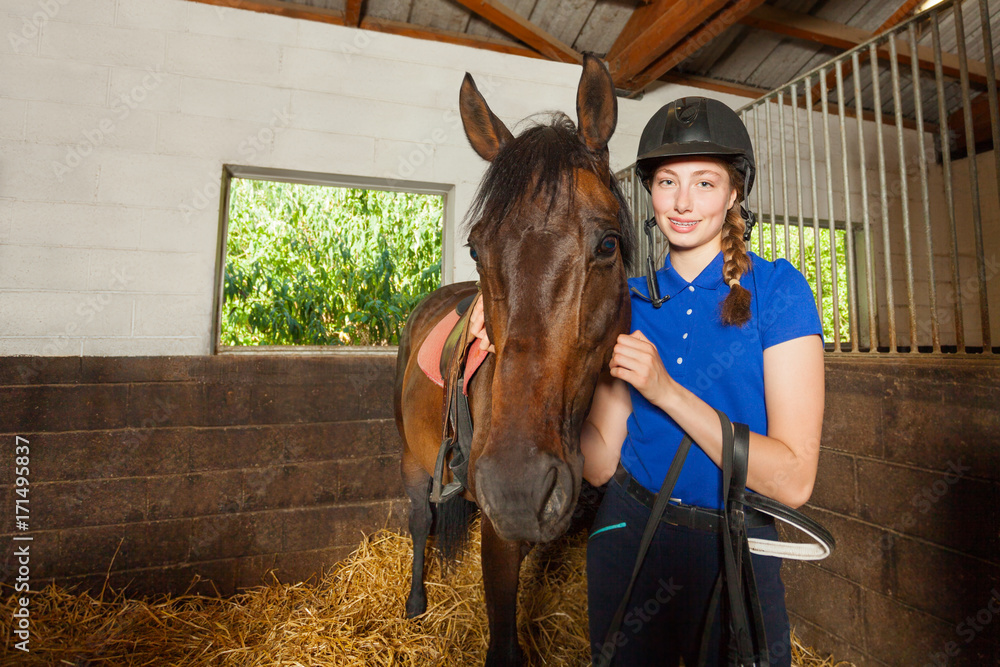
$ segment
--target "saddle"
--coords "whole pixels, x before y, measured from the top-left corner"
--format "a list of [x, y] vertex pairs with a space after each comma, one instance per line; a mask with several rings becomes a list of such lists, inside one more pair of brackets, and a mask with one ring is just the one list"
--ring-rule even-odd
[[[475, 299], [479, 297], [478, 293], [464, 299], [438, 323], [427, 337], [418, 352], [418, 364], [426, 375], [445, 390], [442, 443], [435, 463], [430, 501], [440, 504], [466, 489], [473, 430], [468, 398], [468, 383], [488, 353], [472, 343], [479, 341], [470, 332], [469, 321]], [[446, 463], [451, 473], [451, 482], [444, 483]]]

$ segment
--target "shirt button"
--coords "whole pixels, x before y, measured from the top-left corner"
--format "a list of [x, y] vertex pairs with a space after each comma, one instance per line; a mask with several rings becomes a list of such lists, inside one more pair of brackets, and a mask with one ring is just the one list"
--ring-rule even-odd
[[682, 364], [683, 359], [679, 357], [678, 359], [677, 357], [677, 364]]
[[684, 333], [682, 337], [682, 339], [686, 339], [688, 337], [688, 333]]
[[693, 285], [689, 285], [688, 290], [689, 288], [689, 291], [693, 292], [695, 291], [695, 287]]
[[687, 315], [691, 315], [692, 313], [692, 309], [688, 309], [686, 312]]

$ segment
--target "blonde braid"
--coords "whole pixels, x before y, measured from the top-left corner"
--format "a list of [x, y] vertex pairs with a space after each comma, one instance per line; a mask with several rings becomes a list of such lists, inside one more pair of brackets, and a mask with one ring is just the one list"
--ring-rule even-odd
[[743, 195], [743, 177], [732, 165], [727, 164], [731, 182], [737, 188], [737, 198], [732, 208], [727, 211], [721, 240], [724, 263], [722, 272], [724, 282], [730, 286], [730, 292], [721, 305], [721, 318], [724, 324], [741, 327], [751, 319], [751, 293], [740, 284], [741, 277], [751, 269], [751, 261], [747, 253], [743, 236], [746, 224], [740, 212], [740, 205]]

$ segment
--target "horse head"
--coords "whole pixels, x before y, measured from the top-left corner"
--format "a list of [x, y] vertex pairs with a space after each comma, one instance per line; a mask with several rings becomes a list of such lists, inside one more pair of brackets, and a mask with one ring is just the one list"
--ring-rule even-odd
[[601, 371], [607, 366], [617, 335], [629, 331], [630, 311], [626, 272], [635, 240], [629, 210], [609, 166], [608, 143], [617, 123], [617, 103], [611, 76], [599, 59], [587, 56], [577, 94], [577, 124], [561, 113], [514, 136], [491, 110], [467, 73], [460, 94], [461, 118], [473, 149], [490, 163], [470, 211], [468, 243], [479, 273], [487, 332], [496, 349], [491, 385], [488, 428], [476, 429], [470, 468], [477, 501], [503, 539], [542, 542], [554, 539], [567, 529], [580, 491], [583, 461], [578, 438]]

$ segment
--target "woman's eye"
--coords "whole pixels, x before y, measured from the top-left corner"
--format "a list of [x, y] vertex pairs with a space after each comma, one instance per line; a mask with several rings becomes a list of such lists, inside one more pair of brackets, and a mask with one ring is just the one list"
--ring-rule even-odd
[[712, 183], [707, 181], [703, 181], [698, 184], [704, 187], [711, 187]]
[[603, 238], [598, 249], [599, 254], [607, 256], [613, 254], [618, 248], [618, 237], [614, 235], [610, 235]]
[[470, 255], [473, 261], [479, 262], [478, 261], [478, 254], [476, 250], [475, 249], [470, 247]]

